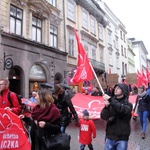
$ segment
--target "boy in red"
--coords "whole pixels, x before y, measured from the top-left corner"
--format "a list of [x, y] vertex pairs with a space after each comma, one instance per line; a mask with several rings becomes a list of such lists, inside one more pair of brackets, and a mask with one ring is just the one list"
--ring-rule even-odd
[[95, 138], [96, 138], [96, 129], [93, 121], [89, 119], [89, 112], [86, 110], [84, 110], [83, 113], [83, 117], [84, 118], [80, 119], [79, 123], [80, 127], [79, 140], [80, 144], [81, 142], [80, 149], [80, 150], [84, 150], [85, 146], [88, 145], [89, 149], [90, 150], [94, 150], [93, 148], [92, 141], [92, 137]]

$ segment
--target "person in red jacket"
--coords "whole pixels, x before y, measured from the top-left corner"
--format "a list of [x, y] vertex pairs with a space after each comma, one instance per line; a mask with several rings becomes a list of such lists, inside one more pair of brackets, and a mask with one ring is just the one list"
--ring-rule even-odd
[[89, 150], [94, 150], [93, 148], [92, 141], [92, 137], [95, 138], [96, 138], [96, 130], [94, 122], [89, 118], [89, 112], [86, 110], [84, 110], [83, 113], [83, 117], [84, 118], [80, 119], [79, 124], [80, 128], [79, 137], [79, 142], [81, 143], [80, 148], [80, 150], [84, 150], [85, 146], [88, 145]]
[[12, 103], [11, 105], [8, 99], [8, 92], [10, 91], [9, 88], [9, 80], [7, 79], [0, 79], [0, 108], [4, 108], [9, 110], [16, 114], [17, 116], [21, 111], [21, 107], [18, 101], [18, 99], [15, 93], [13, 92], [12, 91], [10, 95]]

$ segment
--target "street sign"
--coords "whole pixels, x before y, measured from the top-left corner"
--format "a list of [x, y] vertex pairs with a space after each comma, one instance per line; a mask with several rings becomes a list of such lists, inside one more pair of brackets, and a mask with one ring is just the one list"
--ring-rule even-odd
[[7, 69], [11, 69], [13, 65], [13, 62], [11, 58], [7, 58], [5, 61], [5, 68]]

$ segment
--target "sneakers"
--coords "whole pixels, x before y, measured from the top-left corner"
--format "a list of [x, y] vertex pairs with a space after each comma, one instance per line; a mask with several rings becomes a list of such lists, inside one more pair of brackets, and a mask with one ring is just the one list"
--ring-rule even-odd
[[142, 139], [145, 139], [145, 133], [143, 131], [141, 134]]

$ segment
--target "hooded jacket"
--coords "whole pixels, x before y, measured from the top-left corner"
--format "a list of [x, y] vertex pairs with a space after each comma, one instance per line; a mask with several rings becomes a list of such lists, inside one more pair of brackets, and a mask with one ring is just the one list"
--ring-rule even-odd
[[112, 96], [109, 100], [110, 104], [107, 108], [106, 106], [102, 109], [101, 116], [102, 119], [107, 121], [106, 130], [106, 138], [110, 139], [111, 140], [127, 140], [129, 139], [130, 131], [130, 122], [132, 109], [132, 105], [128, 100], [128, 86], [125, 84], [121, 83], [114, 85], [114, 90], [116, 86], [118, 86], [122, 89], [124, 96], [125, 97], [120, 98], [116, 98], [113, 90]]

